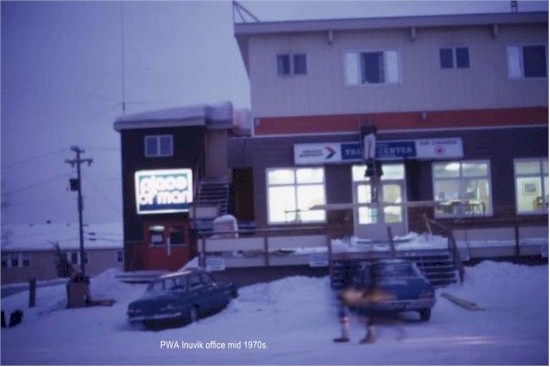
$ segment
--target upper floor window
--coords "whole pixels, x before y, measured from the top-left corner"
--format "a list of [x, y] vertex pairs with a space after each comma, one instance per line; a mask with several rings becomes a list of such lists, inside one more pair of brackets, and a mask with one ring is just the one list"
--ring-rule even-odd
[[528, 46], [511, 46], [507, 48], [508, 66], [508, 74], [511, 79], [532, 78], [543, 78], [547, 77], [547, 53], [545, 45], [530, 45]]
[[155, 135], [151, 136], [145, 136], [145, 157], [165, 157], [173, 155], [173, 139], [172, 135]]
[[397, 51], [367, 51], [363, 52], [349, 52], [345, 54], [345, 67], [346, 85], [352, 85], [379, 84], [395, 84], [399, 82], [399, 74], [398, 55]]
[[449, 47], [445, 48], [440, 48], [440, 65], [441, 69], [470, 68], [470, 61], [469, 48], [465, 47]]
[[285, 223], [325, 222], [326, 216], [325, 210], [310, 210], [315, 205], [321, 205], [326, 203], [325, 194], [324, 168], [275, 168], [267, 170], [268, 215], [269, 224]]
[[460, 217], [469, 216], [488, 215], [492, 214], [491, 185], [489, 163], [486, 161], [457, 161], [455, 162], [449, 162], [435, 163], [432, 165], [433, 173], [433, 180], [434, 200], [442, 202], [435, 210], [436, 217]]
[[523, 159], [514, 161], [514, 166], [516, 193], [516, 210], [518, 214], [534, 214], [548, 211], [548, 159]]
[[297, 75], [307, 75], [307, 58], [306, 54], [278, 54], [277, 57], [277, 65], [278, 75], [284, 76]]

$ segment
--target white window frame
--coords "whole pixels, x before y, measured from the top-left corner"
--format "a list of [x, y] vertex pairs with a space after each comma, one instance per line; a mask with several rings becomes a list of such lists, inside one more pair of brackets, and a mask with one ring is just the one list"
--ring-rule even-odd
[[[528, 44], [508, 45], [506, 48], [507, 70], [509, 80], [542, 80], [548, 78], [548, 44], [537, 43], [539, 44]], [[524, 55], [523, 50], [526, 47], [536, 47], [534, 46], [544, 47], [545, 51], [546, 63], [546, 76], [528, 77], [525, 76], [525, 71], [523, 65], [524, 64], [523, 59]]]
[[[446, 199], [438, 200], [438, 195], [436, 191], [436, 182], [449, 181], [459, 182], [458, 199], [459, 203], [457, 212], [446, 214], [442, 214], [436, 210], [434, 214], [435, 218], [459, 218], [485, 216], [493, 216], [493, 199], [491, 173], [491, 165], [489, 160], [458, 160], [456, 161], [436, 161], [432, 163], [432, 184], [434, 201], [448, 202], [453, 200]], [[466, 200], [466, 182], [473, 179], [486, 179], [488, 183], [488, 193], [489, 191], [488, 203], [482, 207], [480, 212], [472, 214], [465, 213], [463, 202]], [[457, 177], [450, 177], [436, 178], [435, 173], [435, 166], [439, 164], [459, 164], [459, 173]], [[487, 176], [464, 176], [463, 171], [464, 164], [487, 164]]]
[[[401, 60], [400, 51], [396, 49], [363, 49], [361, 50], [352, 50], [344, 52], [343, 59], [344, 81], [346, 86], [384, 86], [401, 85]], [[369, 53], [382, 53], [384, 60], [384, 81], [379, 83], [373, 83], [363, 82], [364, 78], [363, 73], [363, 66], [362, 55]]]
[[[298, 210], [286, 213], [285, 214], [285, 220], [275, 220], [270, 217], [271, 208], [270, 197], [270, 188], [283, 187], [294, 187], [295, 196], [294, 197], [294, 206], [298, 208], [299, 199], [298, 194], [298, 187], [317, 186], [321, 185], [323, 189], [323, 197], [320, 204], [326, 204], [326, 172], [324, 167], [311, 166], [313, 167], [306, 166], [301, 167], [286, 167], [266, 168], [265, 174], [266, 180], [267, 219], [269, 225], [282, 224], [315, 223], [326, 223], [326, 210], [318, 210], [318, 212], [322, 212], [322, 219], [318, 220], [309, 220], [299, 213], [305, 210]], [[321, 169], [323, 173], [323, 177], [322, 182], [308, 183], [298, 183], [297, 176], [297, 172], [303, 169]], [[288, 170], [293, 172], [294, 178], [293, 183], [269, 183], [269, 173], [273, 171], [278, 171], [280, 170]]]
[[[515, 190], [514, 192], [516, 211], [516, 215], [532, 215], [543, 214], [548, 213], [548, 197], [549, 193], [546, 190], [545, 183], [544, 185], [545, 177], [548, 181], [548, 172], [544, 173], [544, 163], [546, 162], [548, 168], [548, 158], [522, 158], [520, 159], [514, 159], [514, 186]], [[541, 188], [541, 193], [543, 208], [538, 210], [534, 208], [530, 211], [519, 211], [519, 201], [518, 192], [520, 188], [518, 188], [518, 178], [538, 178], [540, 182]], [[534, 162], [538, 163], [539, 167], [539, 171], [538, 175], [534, 173], [521, 174], [517, 172], [517, 168], [516, 163], [520, 163], [522, 162]]]
[[[278, 53], [276, 56], [276, 63], [277, 75], [284, 78], [296, 76], [304, 76], [308, 75], [309, 66], [307, 53], [303, 52], [297, 52], [293, 53]], [[302, 54], [305, 58], [305, 73], [296, 73], [295, 61], [295, 57]], [[286, 56], [289, 58], [289, 74], [281, 73], [279, 67], [279, 57]]]
[[[145, 157], [149, 158], [164, 157], [169, 157], [173, 156], [173, 146], [174, 148], [173, 139], [173, 135], [167, 134], [162, 135], [146, 135], [144, 138], [144, 153]], [[164, 138], [169, 138], [170, 143], [170, 147], [169, 152], [165, 153], [161, 151], [161, 140]], [[152, 140], [156, 142], [156, 148], [154, 152], [148, 151], [148, 140]]]

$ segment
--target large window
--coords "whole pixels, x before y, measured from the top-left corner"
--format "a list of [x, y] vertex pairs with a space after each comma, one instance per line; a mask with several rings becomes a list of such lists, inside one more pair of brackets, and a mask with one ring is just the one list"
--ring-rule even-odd
[[507, 48], [508, 64], [508, 71], [510, 79], [535, 78], [543, 78], [547, 77], [547, 47], [544, 45], [530, 45], [528, 46], [512, 46]]
[[325, 195], [324, 172], [324, 168], [278, 168], [276, 169], [267, 169], [268, 222], [271, 224], [294, 223], [321, 222], [326, 220], [326, 210], [309, 210], [313, 205], [321, 205], [326, 203]]
[[367, 51], [365, 52], [349, 52], [345, 54], [345, 67], [346, 85], [394, 84], [399, 83], [399, 74], [398, 55], [397, 51]]
[[278, 54], [277, 57], [277, 67], [278, 75], [284, 76], [299, 75], [307, 75], [307, 58], [306, 54]]
[[548, 211], [548, 159], [523, 159], [514, 161], [516, 200], [516, 210], [518, 214], [534, 214]]
[[173, 155], [173, 139], [172, 135], [156, 135], [152, 136], [145, 136], [145, 157], [164, 157]]
[[434, 163], [432, 167], [433, 171], [433, 178], [434, 200], [442, 202], [435, 210], [436, 217], [456, 217], [492, 215], [492, 207], [490, 172], [489, 162], [485, 161], [459, 161], [455, 162]]

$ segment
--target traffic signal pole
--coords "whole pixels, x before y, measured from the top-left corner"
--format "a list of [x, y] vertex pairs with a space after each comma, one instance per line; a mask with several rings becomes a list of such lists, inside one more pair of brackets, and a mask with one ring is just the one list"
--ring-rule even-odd
[[71, 149], [76, 155], [75, 159], [66, 159], [64, 162], [70, 164], [73, 168], [76, 164], [77, 172], [77, 177], [76, 182], [73, 180], [71, 180], [71, 191], [78, 191], [77, 204], [78, 208], [79, 228], [80, 257], [81, 272], [83, 277], [86, 275], [85, 270], [85, 255], [84, 246], [83, 223], [83, 204], [82, 191], [81, 168], [81, 163], [88, 163], [89, 167], [94, 160], [88, 158], [84, 159], [81, 158], [81, 154], [85, 152], [77, 146], [72, 146]]

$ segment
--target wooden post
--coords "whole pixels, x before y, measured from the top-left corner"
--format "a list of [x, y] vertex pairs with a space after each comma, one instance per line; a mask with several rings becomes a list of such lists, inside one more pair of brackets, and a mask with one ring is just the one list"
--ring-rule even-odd
[[515, 254], [516, 258], [519, 258], [521, 254], [520, 247], [519, 225], [517, 220], [515, 220], [514, 223], [515, 244]]
[[199, 258], [199, 264], [201, 268], [205, 268], [205, 257], [206, 243], [206, 239], [204, 234], [201, 234], [201, 239], [202, 247], [201, 252]]
[[393, 240], [393, 238], [392, 231], [390, 226], [387, 227], [388, 238], [390, 245], [391, 254], [392, 258], [395, 258], [396, 256], [395, 244]]
[[269, 266], [269, 249], [268, 240], [268, 236], [267, 232], [264, 232], [264, 250], [265, 266]]
[[29, 308], [31, 308], [35, 307], [36, 303], [36, 289], [37, 281], [35, 277], [34, 277], [29, 280]]

